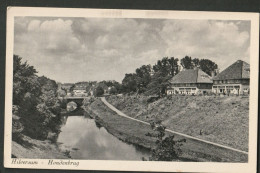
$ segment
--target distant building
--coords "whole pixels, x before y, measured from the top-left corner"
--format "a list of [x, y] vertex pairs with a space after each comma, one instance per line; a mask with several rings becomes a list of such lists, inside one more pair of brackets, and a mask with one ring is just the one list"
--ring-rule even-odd
[[244, 94], [249, 94], [250, 73], [250, 65], [242, 60], [239, 60], [234, 63], [228, 67], [216, 76], [213, 79], [213, 86], [212, 90], [214, 93], [233, 94], [239, 94], [237, 95]]
[[167, 95], [177, 94], [194, 95], [201, 93], [206, 93], [211, 91], [212, 89], [212, 85], [213, 83], [211, 77], [200, 69], [198, 68], [194, 68], [196, 69], [184, 69], [181, 71], [170, 80], [170, 85], [167, 89]]
[[90, 84], [91, 83], [87, 82], [82, 81], [84, 82], [79, 82], [75, 83], [75, 86], [86, 87], [90, 85]]
[[76, 86], [73, 88], [73, 92], [75, 96], [83, 96], [87, 95], [86, 88], [85, 86]]

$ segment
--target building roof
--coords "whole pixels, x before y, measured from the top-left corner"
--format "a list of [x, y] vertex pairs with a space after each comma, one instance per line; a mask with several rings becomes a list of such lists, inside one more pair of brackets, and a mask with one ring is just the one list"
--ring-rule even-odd
[[211, 77], [200, 69], [186, 69], [180, 72], [176, 75], [169, 81], [172, 83], [204, 83], [213, 83]]
[[214, 80], [218, 80], [235, 79], [249, 79], [250, 77], [250, 65], [247, 63], [241, 60], [239, 60], [237, 61], [228, 67], [212, 79]]

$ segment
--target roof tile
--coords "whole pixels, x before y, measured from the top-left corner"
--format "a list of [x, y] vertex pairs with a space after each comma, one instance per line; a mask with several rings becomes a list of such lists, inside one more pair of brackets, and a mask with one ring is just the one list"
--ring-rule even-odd
[[249, 79], [250, 77], [250, 65], [247, 63], [241, 60], [239, 60], [237, 61], [228, 67], [220, 73], [215, 77], [214, 76], [213, 80], [218, 80], [235, 79]]
[[176, 75], [169, 81], [172, 83], [212, 83], [211, 77], [200, 69], [186, 69], [180, 72]]

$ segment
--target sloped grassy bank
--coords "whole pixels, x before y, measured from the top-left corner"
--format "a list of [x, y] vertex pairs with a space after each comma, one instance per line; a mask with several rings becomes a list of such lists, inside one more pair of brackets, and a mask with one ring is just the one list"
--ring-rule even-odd
[[159, 118], [166, 127], [175, 131], [190, 135], [196, 137], [228, 146], [248, 152], [249, 108], [249, 97], [240, 97], [235, 96], [231, 97], [209, 96], [172, 96], [161, 98], [157, 100], [152, 100], [148, 97], [142, 96], [125, 96], [119, 97], [115, 96], [111, 96], [106, 98], [108, 102], [129, 116], [148, 122], [152, 121]]
[[[131, 143], [150, 149], [155, 147], [155, 140], [152, 138], [145, 135], [149, 132], [152, 132], [150, 126], [142, 123], [127, 119], [127, 118], [119, 116], [105, 105], [100, 99], [96, 99], [91, 102], [85, 104], [83, 107], [88, 114], [92, 117], [101, 125], [107, 129], [107, 131], [121, 140], [126, 142]], [[217, 162], [247, 162], [247, 155], [231, 151], [193, 140], [189, 139], [185, 139], [188, 141], [182, 146], [183, 153], [180, 160], [183, 161], [201, 161], [208, 162], [206, 161]], [[184, 138], [182, 136], [175, 135], [176, 140]], [[169, 133], [166, 134], [169, 135]]]

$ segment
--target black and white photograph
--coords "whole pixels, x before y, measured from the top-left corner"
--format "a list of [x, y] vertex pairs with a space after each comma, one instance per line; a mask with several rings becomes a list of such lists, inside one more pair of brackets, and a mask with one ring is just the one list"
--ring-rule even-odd
[[[15, 10], [19, 12], [19, 8], [9, 9], [11, 18], [8, 30], [7, 65], [6, 118], [5, 155], [5, 164], [11, 167], [39, 168], [98, 169], [103, 167], [92, 168], [80, 162], [101, 164], [120, 163], [121, 168], [115, 166], [110, 170], [141, 170], [146, 171], [152, 169], [158, 164], [165, 164], [165, 171], [174, 170], [187, 171], [186, 163], [197, 167], [194, 171], [199, 171], [199, 164], [226, 165], [222, 168], [239, 169], [235, 172], [245, 171], [248, 165], [256, 166], [258, 75], [258, 49], [259, 15], [242, 13], [225, 15], [225, 13], [195, 12], [184, 13], [129, 10], [95, 10], [81, 9], [83, 13], [66, 13], [66, 8], [55, 13], [55, 9], [41, 9], [47, 12], [37, 14], [37, 8], [28, 12], [25, 7], [17, 16]], [[214, 168], [204, 168], [210, 172]], [[129, 169], [124, 164], [130, 164]], [[139, 166], [143, 164], [150, 167]], [[233, 167], [226, 164], [232, 163]]]

